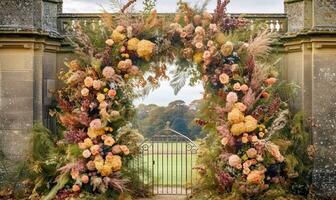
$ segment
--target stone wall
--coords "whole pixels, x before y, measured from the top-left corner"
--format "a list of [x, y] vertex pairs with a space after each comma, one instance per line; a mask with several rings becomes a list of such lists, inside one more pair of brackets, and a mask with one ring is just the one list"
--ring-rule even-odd
[[50, 118], [47, 115], [51, 97], [49, 91], [55, 87], [57, 56], [59, 50], [63, 39], [57, 31], [57, 18], [60, 11], [62, 0], [1, 0], [0, 3], [0, 104], [0, 148], [4, 151], [5, 155], [13, 160], [18, 160], [23, 158], [28, 145], [29, 132], [34, 122], [44, 122]]
[[313, 182], [313, 187], [317, 194], [318, 198], [329, 199], [336, 199], [336, 163], [335, 159], [336, 149], [336, 92], [335, 88], [336, 84], [336, 0], [286, 0], [285, 3], [286, 12], [288, 16], [288, 32], [283, 38], [285, 49], [285, 63], [287, 71], [287, 77], [290, 82], [297, 83], [300, 87], [299, 93], [292, 104], [293, 110], [299, 111], [303, 111], [306, 119], [312, 123], [307, 124], [311, 131], [313, 138], [312, 142], [316, 149], [316, 156], [314, 161]]

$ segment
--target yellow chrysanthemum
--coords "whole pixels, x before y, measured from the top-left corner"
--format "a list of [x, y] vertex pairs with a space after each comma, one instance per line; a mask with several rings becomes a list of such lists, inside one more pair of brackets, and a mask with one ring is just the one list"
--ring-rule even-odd
[[235, 124], [235, 123], [239, 123], [244, 121], [244, 114], [237, 108], [233, 108], [231, 112], [228, 113], [228, 118], [229, 122]]
[[102, 135], [106, 132], [105, 131], [102, 127], [102, 129], [97, 129], [99, 130], [90, 127], [89, 129], [88, 127], [88, 133], [87, 131], [88, 136], [92, 139], [98, 137], [96, 136]]
[[246, 132], [251, 132], [255, 130], [256, 129], [258, 124], [257, 125], [257, 120], [251, 116], [249, 115], [250, 116], [246, 116], [245, 119], [245, 128]]
[[112, 32], [111, 38], [112, 38], [114, 42], [118, 43], [124, 40], [126, 37], [124, 34], [122, 34], [119, 32], [115, 30]]
[[104, 165], [104, 159], [100, 156], [96, 156], [94, 160], [95, 168], [99, 171], [101, 171]]
[[154, 51], [155, 44], [150, 41], [146, 40], [140, 40], [142, 41], [138, 42], [137, 47], [137, 53], [139, 57], [143, 58], [148, 61], [150, 60], [152, 53], [153, 55], [153, 49]]
[[233, 136], [238, 136], [245, 132], [245, 126], [244, 122], [239, 122], [241, 123], [233, 124], [231, 127], [231, 132]]
[[113, 156], [107, 156], [106, 159], [106, 164], [111, 166], [112, 167], [112, 171], [119, 171], [121, 169], [122, 165], [122, 161], [120, 156], [116, 155], [111, 155]]
[[131, 51], [136, 51], [138, 46], [138, 44], [140, 41], [140, 40], [136, 38], [133, 38], [129, 40], [127, 44], [127, 49]]
[[107, 164], [105, 164], [101, 169], [100, 171], [99, 169], [100, 174], [103, 176], [108, 176], [112, 174], [112, 166]]

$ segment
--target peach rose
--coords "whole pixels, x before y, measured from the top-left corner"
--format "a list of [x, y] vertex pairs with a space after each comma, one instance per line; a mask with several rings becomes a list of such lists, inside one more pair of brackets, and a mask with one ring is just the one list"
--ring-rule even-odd
[[107, 45], [111, 47], [112, 45], [113, 47], [114, 41], [111, 39], [107, 39], [105, 42]]
[[240, 83], [236, 83], [233, 85], [233, 89], [236, 91], [240, 91], [241, 90], [241, 86]]
[[197, 49], [201, 49], [203, 47], [203, 43], [201, 42], [197, 42], [195, 45], [195, 46]]
[[198, 26], [195, 28], [195, 32], [196, 34], [205, 35], [205, 31], [203, 27], [199, 26]]
[[239, 169], [240, 169], [242, 168], [241, 161], [240, 157], [237, 155], [231, 155], [228, 160], [228, 164], [232, 167]]
[[100, 93], [98, 93], [96, 98], [99, 102], [103, 102], [105, 99], [105, 95]]
[[87, 87], [92, 87], [93, 85], [93, 81], [94, 81], [92, 77], [86, 77], [84, 80], [84, 85]]
[[222, 138], [221, 143], [224, 147], [225, 146], [228, 144], [229, 140], [227, 137], [223, 137], [225, 138]]
[[87, 169], [91, 171], [94, 171], [96, 169], [95, 166], [95, 165], [94, 161], [89, 161], [86, 165]]
[[94, 80], [93, 83], [93, 88], [96, 90], [100, 90], [102, 86], [102, 85], [101, 81], [97, 80]]
[[72, 187], [72, 191], [75, 192], [79, 192], [81, 188], [80, 187], [78, 184], [74, 184]]
[[82, 154], [84, 158], [88, 158], [92, 155], [91, 154], [90, 150], [86, 149], [87, 150], [84, 150]]
[[112, 153], [115, 154], [120, 154], [122, 151], [120, 147], [120, 145], [114, 145], [112, 148]]
[[111, 136], [107, 136], [104, 140], [104, 144], [108, 146], [113, 146], [111, 145], [115, 144], [115, 141]]
[[270, 142], [267, 142], [269, 143], [265, 143], [267, 144], [265, 145], [268, 152], [279, 162], [283, 162], [284, 160], [284, 158], [281, 153], [279, 149], [279, 146], [276, 145]]
[[120, 145], [120, 148], [124, 155], [128, 155], [130, 152], [127, 146], [125, 145]]
[[211, 56], [211, 55], [210, 51], [204, 51], [203, 55], [203, 59], [206, 60], [210, 58]]
[[247, 182], [251, 184], [262, 184], [265, 177], [264, 172], [262, 171], [254, 170], [250, 172], [247, 177]]
[[270, 85], [274, 85], [272, 84], [276, 83], [277, 79], [273, 77], [272, 77], [270, 78], [269, 78], [264, 81], [266, 83], [264, 84]]
[[118, 64], [118, 69], [122, 70], [126, 70], [127, 68], [126, 62], [124, 61], [120, 61]]
[[119, 32], [119, 33], [123, 33], [125, 31], [125, 27], [120, 25], [118, 25], [115, 30]]
[[228, 41], [229, 42], [226, 42], [223, 46], [222, 44], [221, 51], [221, 52], [223, 56], [227, 57], [231, 55], [233, 51], [233, 43], [232, 43]]
[[246, 84], [242, 84], [244, 85], [241, 85], [240, 90], [243, 92], [247, 92], [249, 88]]
[[99, 154], [101, 149], [100, 150], [100, 146], [98, 145], [94, 145], [90, 147], [91, 154], [94, 155], [94, 156]]
[[110, 79], [112, 78], [115, 73], [115, 71], [112, 67], [108, 66], [109, 67], [105, 67], [102, 72], [102, 74], [105, 78]]
[[227, 74], [223, 73], [219, 76], [219, 79], [222, 84], [226, 84], [229, 83], [229, 76]]
[[234, 92], [229, 92], [226, 98], [226, 101], [230, 103], [234, 103], [238, 101], [238, 97], [236, 93]]
[[84, 87], [81, 91], [81, 95], [85, 97], [89, 95], [89, 89], [85, 88]]
[[258, 141], [258, 137], [256, 136], [252, 136], [251, 139], [252, 142], [257, 142]]
[[246, 144], [249, 140], [248, 137], [244, 136], [242, 138], [242, 143]]
[[255, 148], [251, 148], [247, 150], [246, 153], [249, 158], [256, 158], [257, 154], [257, 150]]
[[134, 76], [137, 75], [138, 75], [139, 71], [139, 68], [137, 66], [134, 65], [129, 69], [129, 73]]
[[245, 104], [238, 102], [237, 104], [236, 102], [234, 106], [240, 110], [242, 112], [244, 112], [245, 111], [247, 107], [246, 108]]
[[95, 119], [90, 122], [90, 127], [97, 130], [97, 129], [101, 129], [102, 128], [102, 124], [100, 119]]

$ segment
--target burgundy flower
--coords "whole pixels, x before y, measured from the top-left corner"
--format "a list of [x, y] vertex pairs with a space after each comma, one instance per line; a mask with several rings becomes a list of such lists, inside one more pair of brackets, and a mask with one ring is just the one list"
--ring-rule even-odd
[[82, 141], [86, 138], [87, 138], [87, 136], [86, 132], [85, 132], [81, 130], [77, 130], [73, 129], [68, 131], [64, 134], [64, 139], [65, 137], [66, 142], [73, 144], [74, 144], [78, 143]]

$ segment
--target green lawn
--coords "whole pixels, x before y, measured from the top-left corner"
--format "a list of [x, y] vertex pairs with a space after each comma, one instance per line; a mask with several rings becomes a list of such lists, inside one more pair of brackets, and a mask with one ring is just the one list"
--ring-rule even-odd
[[151, 183], [155, 186], [186, 186], [191, 184], [192, 180], [195, 181], [196, 177], [196, 172], [191, 168], [195, 166], [197, 156], [196, 151], [191, 152], [190, 145], [188, 148], [187, 143], [176, 142], [164, 143], [158, 142], [153, 143], [147, 143], [148, 147], [139, 158], [134, 161], [133, 166], [140, 169], [144, 169], [147, 174], [141, 173], [143, 179], [145, 183]]

